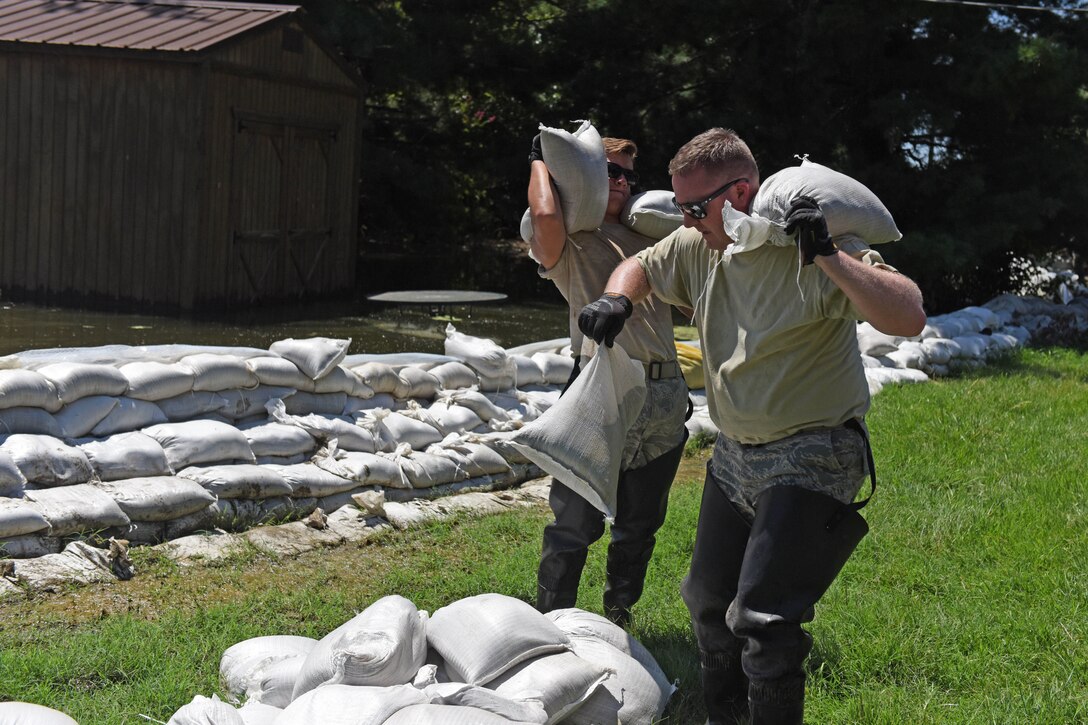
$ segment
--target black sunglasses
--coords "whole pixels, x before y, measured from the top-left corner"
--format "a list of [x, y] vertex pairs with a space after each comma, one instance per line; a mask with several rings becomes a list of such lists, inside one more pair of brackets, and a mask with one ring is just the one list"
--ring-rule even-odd
[[714, 192], [704, 200], [695, 202], [677, 202], [675, 195], [672, 200], [673, 205], [680, 211], [687, 214], [695, 219], [703, 219], [707, 216], [706, 207], [710, 202], [727, 191], [737, 183], [750, 181], [747, 177], [740, 177], [729, 182]]
[[618, 180], [621, 176], [625, 178], [629, 186], [634, 186], [638, 184], [639, 178], [638, 173], [633, 170], [627, 169], [613, 162], [607, 162], [607, 171], [609, 179]]

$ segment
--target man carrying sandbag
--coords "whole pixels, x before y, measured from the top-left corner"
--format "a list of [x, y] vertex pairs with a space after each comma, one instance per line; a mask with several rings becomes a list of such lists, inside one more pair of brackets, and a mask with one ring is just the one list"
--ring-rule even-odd
[[[632, 359], [641, 361], [646, 369], [647, 399], [626, 439], [618, 485], [617, 503], [607, 555], [604, 611], [612, 621], [627, 627], [633, 606], [640, 598], [657, 531], [664, 522], [669, 490], [681, 458], [686, 437], [687, 389], [676, 355], [670, 306], [647, 296], [637, 305], [628, 304], [622, 314], [631, 319], [621, 334], [608, 336], [606, 344], [619, 343]], [[600, 295], [611, 271], [619, 263], [655, 242], [620, 223], [620, 215], [638, 178], [633, 169], [638, 147], [627, 139], [603, 138], [609, 189], [603, 222], [593, 230], [568, 232], [558, 193], [536, 136], [530, 155], [531, 175], [528, 194], [533, 230], [530, 255], [538, 262], [541, 276], [554, 282], [570, 306], [571, 347], [576, 357], [572, 381], [583, 361], [577, 357], [584, 341], [575, 317], [582, 308]], [[553, 480], [549, 501], [556, 520], [545, 527], [538, 576], [537, 608], [543, 612], [575, 606], [579, 582], [590, 545], [604, 535], [604, 514], [561, 482]], [[558, 134], [547, 142], [563, 142]]]
[[684, 228], [619, 266], [608, 280], [605, 297], [584, 310], [580, 327], [599, 341], [618, 335], [626, 320], [624, 309], [652, 292], [661, 300], [694, 308], [702, 343], [710, 414], [720, 431], [707, 470], [691, 568], [681, 588], [698, 642], [703, 687], [710, 723], [735, 723], [749, 713], [752, 725], [803, 723], [804, 663], [812, 638], [801, 628], [868, 528], [853, 500], [872, 468], [863, 420], [870, 399], [856, 338], [856, 320], [864, 319], [885, 333], [913, 337], [925, 326], [919, 288], [868, 249], [840, 253], [828, 232], [829, 216], [809, 197], [793, 197], [779, 229], [797, 238], [787, 246], [754, 243], [739, 253], [725, 228], [739, 211], [747, 214], [760, 187], [759, 171], [747, 145], [731, 131], [717, 128], [696, 136], [678, 151], [669, 166], [677, 206], [684, 214]]

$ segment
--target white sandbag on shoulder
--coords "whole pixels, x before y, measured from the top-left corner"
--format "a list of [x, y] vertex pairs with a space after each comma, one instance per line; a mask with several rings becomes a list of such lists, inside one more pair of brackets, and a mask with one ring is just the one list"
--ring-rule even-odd
[[490, 682], [485, 686], [501, 695], [516, 701], [537, 700], [543, 704], [549, 723], [561, 722], [585, 702], [611, 674], [604, 668], [579, 657], [570, 651], [539, 656], [515, 666]]
[[633, 360], [618, 345], [611, 347], [601, 347], [572, 384], [567, 394], [536, 420], [521, 428], [510, 443], [542, 469], [571, 488], [611, 519], [615, 514], [617, 486], [627, 432], [640, 412], [646, 396], [645, 374], [641, 363]]
[[132, 521], [159, 522], [173, 519], [200, 511], [216, 501], [216, 497], [195, 481], [175, 476], [160, 476], [117, 480], [92, 484], [113, 498], [121, 509]]
[[37, 372], [44, 376], [53, 384], [62, 403], [68, 404], [89, 396], [120, 396], [125, 394], [128, 388], [128, 379], [113, 365], [69, 362], [51, 364], [38, 368]]
[[190, 420], [209, 413], [218, 412], [226, 406], [228, 402], [218, 391], [189, 391], [177, 396], [160, 400], [155, 403], [166, 418], [165, 422], [178, 422]]
[[330, 684], [309, 691], [299, 697], [284, 709], [276, 721], [276, 725], [359, 725], [384, 723], [398, 711], [411, 705], [428, 703], [428, 697], [421, 691], [409, 685], [385, 687]]
[[238, 713], [241, 717], [245, 725], [275, 725], [276, 720], [282, 711], [282, 708], [252, 700], [249, 700], [238, 709]]
[[303, 339], [289, 338], [275, 342], [269, 347], [270, 351], [292, 362], [306, 375], [314, 380], [324, 377], [343, 360], [350, 346], [351, 339], [334, 339], [322, 337], [314, 337]]
[[178, 476], [195, 482], [217, 499], [263, 499], [278, 496], [290, 496], [293, 492], [292, 485], [276, 472], [266, 467], [253, 464], [235, 464], [206, 467], [191, 466], [179, 472]]
[[390, 686], [410, 682], [426, 659], [427, 637], [427, 612], [418, 609], [407, 599], [398, 595], [390, 595], [378, 599], [357, 615], [322, 638], [309, 653], [297, 680], [293, 695], [296, 699], [313, 689], [329, 685]]
[[219, 700], [218, 696], [213, 694], [211, 698], [198, 695], [189, 703], [175, 712], [166, 725], [246, 725], [236, 708]]
[[104, 418], [91, 429], [90, 435], [96, 437], [103, 437], [122, 432], [136, 430], [149, 426], [168, 422], [168, 418], [155, 402], [147, 401], [130, 397], [115, 398], [117, 404]]
[[411, 705], [400, 710], [384, 721], [385, 725], [527, 725], [528, 721], [513, 721], [499, 714], [475, 707], [456, 705], [431, 703]]
[[567, 233], [596, 229], [602, 223], [608, 202], [608, 181], [606, 155], [600, 134], [589, 120], [578, 120], [579, 126], [572, 132], [541, 124], [539, 128], [542, 156], [557, 189]]
[[[59, 437], [72, 438], [80, 438], [86, 436], [118, 406], [118, 398], [104, 395], [94, 395], [81, 398], [65, 405], [53, 416], [61, 432]], [[24, 429], [19, 432], [33, 432]]]
[[102, 439], [81, 439], [74, 441], [87, 458], [98, 478], [105, 481], [152, 476], [170, 475], [174, 473], [167, 460], [166, 454], [161, 444], [156, 440], [137, 430], [113, 435]]
[[353, 371], [338, 365], [331, 368], [327, 374], [314, 381], [314, 392], [320, 394], [341, 392], [348, 396], [367, 398], [374, 396], [374, 390], [364, 382], [360, 376]]
[[52, 436], [29, 434], [13, 434], [3, 437], [0, 449], [7, 453], [28, 482], [45, 487], [64, 486], [86, 482], [93, 477], [93, 469], [82, 451]]
[[360, 485], [356, 480], [334, 474], [312, 463], [302, 463], [285, 466], [269, 465], [264, 466], [275, 472], [292, 487], [292, 496], [298, 498], [313, 497], [320, 498], [350, 490]]
[[246, 694], [265, 668], [284, 659], [308, 655], [318, 643], [314, 638], [292, 635], [264, 635], [242, 640], [227, 648], [222, 654], [219, 665], [219, 675], [221, 684], [233, 702], [237, 702]]
[[429, 372], [418, 366], [409, 365], [398, 369], [397, 373], [403, 384], [403, 389], [395, 393], [396, 397], [407, 398], [419, 398], [429, 400], [433, 399], [441, 384], [437, 378]]
[[565, 385], [573, 371], [573, 357], [550, 352], [536, 352], [531, 355], [532, 360], [540, 367], [546, 384]]
[[193, 391], [220, 391], [241, 388], [250, 388], [258, 385], [258, 378], [247, 365], [245, 360], [238, 356], [207, 353], [198, 353], [180, 358], [179, 363], [190, 368], [194, 372]]
[[8, 537], [0, 537], [0, 558], [21, 559], [35, 559], [40, 557], [59, 553], [64, 549], [65, 543], [62, 539], [38, 533]]
[[43, 375], [36, 371], [20, 369], [0, 369], [0, 409], [18, 407], [40, 408], [52, 413], [60, 409], [62, 402], [53, 384]]
[[11, 455], [0, 446], [0, 497], [6, 496], [12, 499], [22, 499], [23, 491], [26, 487], [26, 477], [15, 462]]
[[243, 389], [225, 390], [218, 393], [224, 400], [224, 405], [215, 412], [231, 420], [240, 421], [249, 418], [258, 417], [265, 420], [267, 413], [267, 404], [273, 400], [288, 400], [296, 394], [295, 389], [259, 385], [250, 389]]
[[257, 378], [260, 384], [275, 387], [283, 387], [305, 392], [314, 392], [314, 380], [305, 374], [291, 361], [281, 357], [267, 356], [260, 356], [247, 359], [245, 364]]
[[[827, 223], [829, 233], [833, 238], [850, 235], [858, 237], [867, 245], [879, 244], [896, 241], [902, 238], [889, 211], [875, 194], [862, 183], [846, 175], [804, 158], [799, 166], [785, 168], [769, 176], [762, 181], [750, 209], [751, 216], [782, 224], [792, 202], [799, 196], [808, 196], [818, 203]], [[790, 246], [796, 243], [778, 225], [770, 228], [771, 243], [781, 246]]]
[[261, 421], [237, 426], [245, 436], [255, 456], [289, 456], [302, 453], [307, 454], [313, 452], [317, 447], [317, 442], [308, 432], [298, 426], [276, 422]]
[[460, 362], [451, 361], [451, 362], [442, 363], [428, 370], [431, 375], [439, 381], [440, 389], [454, 389], [467, 388], [478, 384], [479, 378], [471, 368]]
[[123, 364], [119, 369], [128, 382], [127, 397], [148, 401], [155, 401], [180, 395], [192, 391], [196, 374], [187, 366], [176, 363], [166, 363], [155, 361], [140, 361]]
[[49, 523], [37, 508], [21, 499], [8, 498], [0, 497], [0, 539], [2, 539], [47, 531], [49, 527]]
[[255, 458], [244, 435], [239, 430], [228, 424], [210, 420], [199, 420], [156, 425], [145, 428], [142, 432], [156, 440], [162, 446], [170, 466], [175, 471], [200, 463], [255, 463]]
[[7, 725], [79, 725], [77, 721], [60, 711], [36, 704], [21, 702], [0, 702], [0, 723]]
[[17, 406], [0, 410], [0, 433], [23, 433], [45, 435], [56, 437], [64, 437], [64, 430], [61, 424], [54, 415], [43, 409], [30, 407]]
[[651, 723], [659, 720], [676, 687], [668, 682], [662, 683], [657, 681], [650, 672], [631, 656], [603, 641], [592, 637], [571, 636], [569, 642], [576, 655], [613, 673], [588, 699], [563, 722], [573, 725], [594, 725], [605, 722], [636, 723]]
[[49, 536], [61, 537], [76, 533], [96, 531], [113, 527], [128, 526], [130, 519], [110, 495], [90, 484], [75, 484], [55, 488], [27, 491], [24, 495], [25, 499], [33, 503], [49, 524]]
[[519, 663], [544, 654], [568, 650], [568, 638], [549, 620], [530, 605], [518, 599], [495, 593], [485, 593], [456, 601], [433, 612], [427, 628], [428, 642], [442, 658], [452, 679], [469, 684], [484, 685]]
[[626, 227], [655, 240], [661, 240], [683, 225], [683, 215], [672, 202], [673, 192], [666, 190], [649, 190], [630, 196], [620, 215], [620, 220]]
[[671, 682], [653, 656], [645, 646], [621, 627], [600, 615], [577, 608], [569, 608], [550, 611], [545, 615], [570, 637], [585, 637], [598, 639], [609, 644], [632, 657], [647, 670], [662, 690], [671, 686]]

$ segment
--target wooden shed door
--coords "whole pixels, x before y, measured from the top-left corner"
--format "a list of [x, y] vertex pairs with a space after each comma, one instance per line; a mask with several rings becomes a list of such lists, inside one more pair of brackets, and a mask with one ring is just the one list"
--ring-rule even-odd
[[232, 153], [231, 214], [232, 244], [231, 297], [252, 300], [300, 296], [313, 289], [313, 278], [332, 236], [333, 217], [331, 180], [338, 127], [334, 124], [313, 123], [235, 112], [236, 129]]

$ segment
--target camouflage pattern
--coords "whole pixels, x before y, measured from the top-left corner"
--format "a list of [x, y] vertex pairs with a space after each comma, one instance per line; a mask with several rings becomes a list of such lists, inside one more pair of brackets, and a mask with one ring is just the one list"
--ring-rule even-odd
[[852, 502], [869, 474], [865, 439], [857, 430], [840, 426], [832, 428], [812, 428], [767, 444], [747, 445], [732, 441], [719, 433], [708, 469], [708, 486], [713, 480], [750, 524], [754, 519], [754, 502], [763, 491], [773, 485], [793, 485], [826, 494], [844, 503]]
[[685, 438], [685, 424], [688, 408], [688, 389], [683, 376], [669, 379], [647, 380], [647, 393], [646, 400], [635, 422], [629, 430], [625, 442], [624, 455], [621, 470], [630, 470], [640, 468], [678, 446]]

